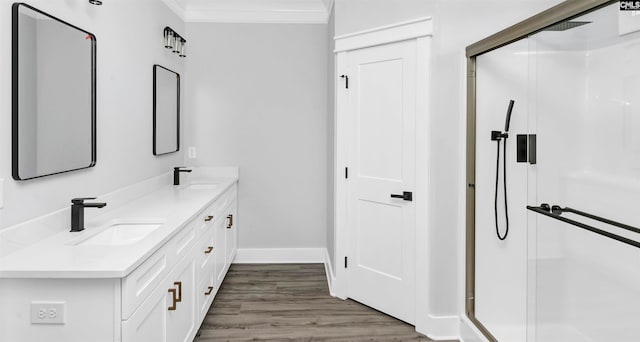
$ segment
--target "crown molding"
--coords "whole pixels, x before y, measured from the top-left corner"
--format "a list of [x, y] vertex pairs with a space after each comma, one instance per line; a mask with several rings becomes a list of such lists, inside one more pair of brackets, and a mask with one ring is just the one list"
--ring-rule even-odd
[[327, 10], [327, 11], [328, 16], [331, 12], [335, 3], [335, 0], [322, 0]]
[[328, 14], [324, 11], [308, 11], [288, 10], [284, 11], [276, 10], [236, 10], [231, 9], [227, 10], [186, 10], [185, 22], [201, 22], [224, 23], [281, 23], [304, 24], [327, 24]]
[[357, 49], [379, 45], [426, 36], [431, 36], [433, 33], [433, 25], [431, 17], [424, 17], [412, 20], [353, 33], [338, 36], [334, 38], [335, 44], [335, 53]]
[[162, 0], [163, 3], [172, 11], [182, 20], [185, 21], [185, 10], [183, 6], [176, 0]]
[[191, 0], [161, 0], [183, 20], [187, 22], [237, 23], [281, 23], [304, 24], [326, 24], [332, 8], [335, 0], [282, 1], [278, 0], [247, 0], [243, 1], [233, 0], [219, 0], [207, 2]]

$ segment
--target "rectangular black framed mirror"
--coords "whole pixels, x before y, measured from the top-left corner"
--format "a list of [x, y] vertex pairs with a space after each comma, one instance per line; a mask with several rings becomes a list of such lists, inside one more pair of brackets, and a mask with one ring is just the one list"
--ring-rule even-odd
[[24, 3], [14, 3], [12, 7], [12, 177], [16, 180], [26, 180], [93, 167], [96, 163], [96, 37], [91, 33]]
[[179, 151], [180, 145], [180, 74], [159, 65], [154, 65], [153, 70], [153, 155], [162, 155], [172, 153]]

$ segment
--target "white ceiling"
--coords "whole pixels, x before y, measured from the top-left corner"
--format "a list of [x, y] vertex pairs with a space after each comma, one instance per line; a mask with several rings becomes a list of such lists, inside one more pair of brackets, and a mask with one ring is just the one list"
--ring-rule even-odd
[[175, 12], [187, 22], [223, 22], [246, 23], [326, 23], [334, 0], [162, 0]]

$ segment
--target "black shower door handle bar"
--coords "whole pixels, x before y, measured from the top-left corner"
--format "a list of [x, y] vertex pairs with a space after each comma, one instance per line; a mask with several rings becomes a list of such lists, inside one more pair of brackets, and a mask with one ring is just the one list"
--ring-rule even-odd
[[567, 212], [576, 214], [582, 216], [614, 226], [630, 231], [637, 233], [640, 233], [640, 228], [638, 228], [618, 222], [604, 218], [588, 213], [575, 209], [569, 207], [565, 207], [560, 209], [561, 212]]
[[586, 224], [563, 217], [558, 214], [555, 214], [539, 207], [527, 206], [527, 209], [535, 212], [555, 219], [572, 225], [592, 232], [600, 235], [635, 247], [640, 249], [640, 242], [630, 239], [593, 227]]

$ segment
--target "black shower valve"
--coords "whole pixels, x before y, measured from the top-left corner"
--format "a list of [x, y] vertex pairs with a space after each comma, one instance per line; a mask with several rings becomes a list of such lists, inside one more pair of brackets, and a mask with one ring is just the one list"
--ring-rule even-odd
[[500, 131], [491, 131], [491, 141], [499, 141], [503, 138], [508, 138], [508, 133], [504, 133]]
[[549, 212], [551, 211], [551, 207], [547, 203], [543, 203], [540, 205], [540, 209], [541, 209], [545, 211]]

